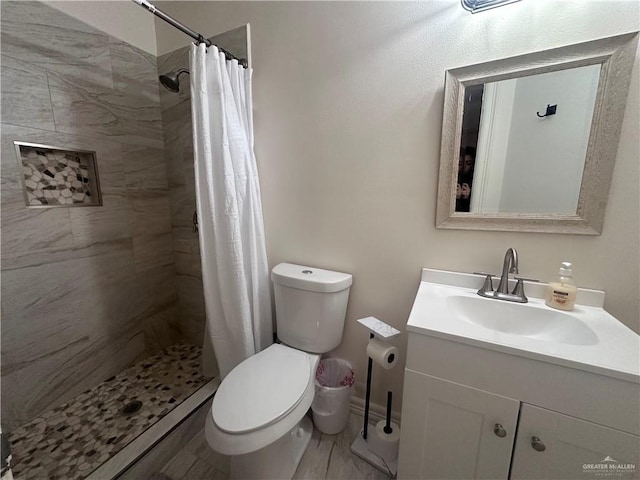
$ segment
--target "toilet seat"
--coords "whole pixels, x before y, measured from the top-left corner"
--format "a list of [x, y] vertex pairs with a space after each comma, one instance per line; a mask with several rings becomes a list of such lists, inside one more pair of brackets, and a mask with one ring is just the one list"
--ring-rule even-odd
[[311, 376], [311, 370], [307, 353], [279, 344], [274, 344], [239, 364], [224, 379], [215, 395], [212, 406], [213, 419], [217, 427], [224, 432], [232, 434], [240, 434], [260, 429], [277, 421], [296, 407], [301, 400], [308, 386]]
[[[217, 411], [215, 400], [225, 383], [234, 370], [227, 375], [218, 389], [211, 407], [207, 415], [205, 423], [205, 435], [207, 442], [212, 449], [224, 455], [240, 455], [250, 453], [265, 447], [289, 432], [298, 424], [308, 411], [315, 395], [314, 375], [321, 355], [299, 351], [285, 345], [275, 344], [246, 360], [236, 368], [261, 354], [270, 355], [269, 351], [273, 349], [285, 349], [302, 354], [306, 364], [309, 372], [306, 387], [302, 395], [295, 404], [290, 406], [289, 410], [270, 423], [260, 428], [242, 433], [231, 433], [224, 431], [218, 426], [218, 422], [223, 423], [221, 417], [223, 412]], [[249, 399], [253, 410], [261, 409], [261, 398]]]

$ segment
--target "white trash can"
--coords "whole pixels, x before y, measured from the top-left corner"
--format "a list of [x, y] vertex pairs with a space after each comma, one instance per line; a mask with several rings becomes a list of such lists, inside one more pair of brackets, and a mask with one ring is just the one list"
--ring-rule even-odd
[[315, 384], [315, 396], [311, 408], [315, 427], [321, 432], [327, 434], [338, 434], [348, 425], [350, 400], [355, 380], [353, 370], [350, 364], [345, 360], [337, 358], [326, 358], [320, 360], [316, 373]]

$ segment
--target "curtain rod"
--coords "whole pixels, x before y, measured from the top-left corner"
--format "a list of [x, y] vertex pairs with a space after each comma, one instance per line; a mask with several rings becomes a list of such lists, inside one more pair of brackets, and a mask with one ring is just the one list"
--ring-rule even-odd
[[[134, 2], [161, 19], [194, 39], [199, 43], [204, 43], [207, 47], [212, 45], [211, 41], [207, 39], [201, 34], [189, 28], [162, 11], [146, 0], [131, 0]], [[225, 56], [226, 60], [237, 60], [243, 67], [248, 68], [248, 63], [246, 59], [241, 59], [221, 47], [217, 47]]]

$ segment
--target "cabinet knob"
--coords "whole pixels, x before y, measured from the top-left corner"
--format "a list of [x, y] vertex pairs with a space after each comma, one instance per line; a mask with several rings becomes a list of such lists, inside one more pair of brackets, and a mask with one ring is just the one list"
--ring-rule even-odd
[[541, 452], [545, 451], [546, 447], [544, 443], [538, 438], [538, 437], [535, 436], [531, 437], [531, 445], [533, 449], [539, 452]]
[[494, 426], [494, 430], [493, 430], [496, 436], [501, 437], [505, 437], [507, 434], [506, 430], [505, 430], [501, 424], [497, 423]]

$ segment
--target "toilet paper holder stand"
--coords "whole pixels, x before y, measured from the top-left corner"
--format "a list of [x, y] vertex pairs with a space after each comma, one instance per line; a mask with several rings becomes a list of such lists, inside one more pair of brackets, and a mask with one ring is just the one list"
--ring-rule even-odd
[[[353, 443], [351, 450], [362, 458], [389, 475], [394, 479], [397, 471], [397, 461], [390, 462], [391, 465], [384, 459], [376, 455], [368, 449], [367, 442], [369, 423], [369, 417], [373, 362], [372, 358], [368, 356], [367, 380], [366, 387], [363, 430]], [[387, 340], [397, 336], [402, 332], [374, 317], [366, 317], [366, 318], [356, 320], [370, 331], [369, 338], [372, 339], [377, 336], [383, 340]], [[384, 432], [388, 434], [392, 433], [391, 419], [392, 397], [392, 392], [388, 390], [387, 394], [386, 417]]]

